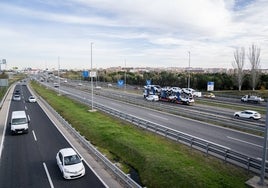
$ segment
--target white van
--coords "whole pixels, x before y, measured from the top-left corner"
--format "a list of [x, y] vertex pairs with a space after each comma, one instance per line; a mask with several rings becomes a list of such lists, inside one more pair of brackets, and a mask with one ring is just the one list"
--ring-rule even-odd
[[28, 125], [29, 121], [26, 115], [25, 111], [13, 111], [12, 113], [10, 125], [11, 125], [11, 132], [12, 134], [19, 133], [28, 133]]

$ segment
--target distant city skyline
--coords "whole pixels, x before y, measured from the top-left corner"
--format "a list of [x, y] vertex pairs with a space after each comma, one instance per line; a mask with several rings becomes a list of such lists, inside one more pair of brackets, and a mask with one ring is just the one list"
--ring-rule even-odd
[[[232, 68], [233, 55], [236, 48], [244, 47], [248, 54], [248, 49], [253, 43], [261, 49], [260, 60], [261, 69], [268, 69], [268, 0], [174, 0], [170, 1], [158, 0], [137, 0], [133, 1], [117, 0], [67, 0], [63, 1], [53, 0], [41, 0], [37, 1], [31, 0], [24, 1], [16, 0], [2, 0], [0, 4], [0, 22], [1, 26], [0, 35], [0, 60], [6, 59], [7, 65], [1, 65], [2, 69], [9, 69], [13, 67], [24, 68], [58, 68], [58, 62], [63, 69], [90, 69], [91, 57], [91, 42], [92, 44], [93, 68], [124, 67], [188, 67], [190, 62], [190, 67], [213, 68]], [[249, 62], [246, 56], [246, 64], [245, 69], [249, 69]]]

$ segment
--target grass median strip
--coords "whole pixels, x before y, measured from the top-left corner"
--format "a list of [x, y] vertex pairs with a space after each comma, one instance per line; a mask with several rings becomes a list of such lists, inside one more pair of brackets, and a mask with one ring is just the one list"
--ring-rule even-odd
[[[64, 96], [58, 96], [56, 92], [51, 91], [33, 82], [32, 86], [38, 94], [42, 97], [83, 135], [95, 145], [112, 160], [121, 164], [130, 166], [138, 171], [143, 186], [150, 187], [215, 187], [245, 187], [244, 182], [248, 180], [251, 176], [247, 171], [219, 160], [183, 145], [169, 140], [162, 137], [135, 127], [130, 124], [100, 112], [88, 112], [89, 107], [78, 102], [76, 102]], [[127, 172], [128, 168], [123, 169]]]

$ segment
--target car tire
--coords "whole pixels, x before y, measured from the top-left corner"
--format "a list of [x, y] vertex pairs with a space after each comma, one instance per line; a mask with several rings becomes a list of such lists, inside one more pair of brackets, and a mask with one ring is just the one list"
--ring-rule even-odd
[[239, 118], [239, 115], [235, 115], [235, 118]]

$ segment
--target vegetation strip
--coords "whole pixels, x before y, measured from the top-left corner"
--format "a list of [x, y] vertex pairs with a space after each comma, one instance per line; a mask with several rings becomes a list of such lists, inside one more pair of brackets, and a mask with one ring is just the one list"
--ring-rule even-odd
[[[147, 187], [237, 187], [244, 187], [244, 182], [248, 180], [251, 176], [246, 170], [235, 167], [229, 164], [182, 145], [145, 131], [136, 128], [125, 122], [120, 121], [100, 112], [88, 113], [88, 106], [81, 104], [63, 96], [58, 96], [56, 92], [51, 91], [35, 83], [31, 83], [36, 92], [40, 95], [75, 128], [95, 145], [108, 157], [116, 162], [126, 167], [125, 163], [138, 171], [142, 184]], [[128, 169], [124, 168], [126, 174]]]

